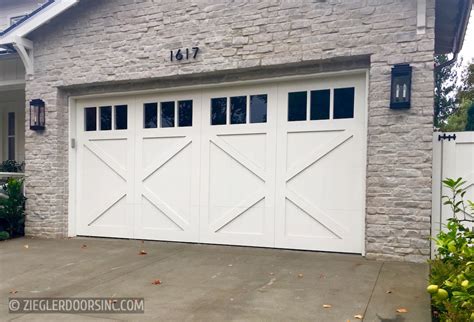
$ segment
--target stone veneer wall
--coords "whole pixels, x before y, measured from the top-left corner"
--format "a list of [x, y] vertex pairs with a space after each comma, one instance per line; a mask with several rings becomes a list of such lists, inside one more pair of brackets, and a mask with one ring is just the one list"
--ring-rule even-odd
[[[67, 236], [68, 196], [68, 130], [67, 89], [81, 88], [83, 93], [101, 86], [153, 79], [158, 83], [161, 77], [195, 75], [224, 71], [229, 73], [246, 68], [257, 70], [276, 65], [321, 64], [328, 60], [341, 59], [347, 62], [362, 56], [370, 57], [367, 187], [366, 254], [369, 258], [422, 261], [430, 255], [430, 241], [432, 133], [434, 23], [434, 0], [428, 1], [426, 34], [416, 35], [417, 0], [306, 0], [220, 1], [187, 1], [178, 3], [155, 0], [82, 0], [79, 4], [29, 36], [35, 45], [35, 74], [27, 79], [26, 99], [43, 98], [47, 105], [47, 130], [42, 134], [26, 130], [27, 219], [26, 227], [27, 235], [56, 238]], [[409, 63], [414, 67], [412, 105], [411, 110], [395, 111], [389, 109], [390, 72], [392, 64]], [[195, 46], [201, 46], [200, 59], [187, 63], [169, 63], [169, 49]]]

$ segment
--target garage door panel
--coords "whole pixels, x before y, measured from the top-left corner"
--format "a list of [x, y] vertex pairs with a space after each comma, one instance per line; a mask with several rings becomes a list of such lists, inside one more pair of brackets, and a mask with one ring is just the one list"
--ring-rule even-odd
[[339, 235], [331, 228], [331, 224], [324, 224], [317, 220], [317, 215], [312, 216], [308, 210], [304, 210], [290, 199], [287, 198], [285, 203], [286, 207], [285, 212], [285, 234], [290, 237], [319, 238], [340, 239]]
[[363, 229], [365, 178], [365, 92], [362, 78], [330, 81], [322, 80], [297, 82], [279, 88], [279, 119], [278, 142], [283, 142], [277, 146], [277, 201], [275, 244], [280, 247], [348, 252], [361, 252], [363, 243], [362, 233]]
[[241, 203], [245, 206], [247, 200], [252, 198], [255, 194], [264, 188], [265, 182], [255, 172], [250, 170], [250, 166], [240, 158], [231, 155], [212, 142], [210, 143], [209, 184], [210, 188], [209, 195], [210, 214], [209, 219], [209, 224], [211, 224], [225, 214], [228, 210], [232, 210], [236, 207], [241, 208]]
[[[133, 229], [133, 194], [130, 188], [133, 175], [132, 161], [134, 156], [133, 141], [127, 128], [127, 118], [124, 114], [128, 108], [128, 102], [117, 103], [108, 101], [98, 101], [94, 104], [86, 103], [78, 107], [76, 125], [80, 134], [78, 138], [78, 161], [79, 175], [77, 180], [78, 188], [77, 196], [78, 212], [78, 223], [77, 228], [78, 234], [97, 236], [130, 237]], [[101, 106], [105, 106], [106, 114], [105, 119], [101, 113]], [[84, 117], [88, 114], [94, 116], [91, 112], [98, 116], [88, 120]], [[91, 120], [97, 122], [91, 124]]]
[[[200, 151], [199, 124], [199, 98], [187, 95], [163, 95], [140, 100], [137, 105], [136, 140], [136, 148], [138, 152], [136, 158], [135, 196], [137, 203], [134, 234], [135, 238], [142, 238], [160, 240], [193, 241], [198, 240], [199, 214], [199, 185], [199, 155]], [[156, 119], [147, 120], [145, 113], [155, 114]]]
[[365, 203], [366, 125], [365, 78], [360, 74], [305, 79], [189, 91], [185, 90], [113, 99], [85, 100], [79, 104], [77, 115], [78, 141], [78, 233], [86, 235], [271, 247], [360, 253], [363, 249]]
[[267, 138], [265, 133], [247, 133], [245, 134], [234, 134], [218, 135], [217, 137], [222, 140], [225, 144], [229, 146], [240, 155], [241, 155], [240, 160], [245, 159], [249, 161], [258, 167], [263, 171], [266, 167]]
[[[224, 90], [203, 94], [202, 136], [201, 205], [200, 241], [212, 243], [235, 244], [271, 247], [274, 243], [273, 211], [274, 207], [275, 139], [274, 132], [276, 124], [276, 97], [274, 88], [262, 88], [236, 87], [228, 91]], [[213, 118], [211, 114], [215, 97], [219, 102], [219, 113], [224, 114]], [[233, 113], [233, 102], [238, 102], [238, 113]]]

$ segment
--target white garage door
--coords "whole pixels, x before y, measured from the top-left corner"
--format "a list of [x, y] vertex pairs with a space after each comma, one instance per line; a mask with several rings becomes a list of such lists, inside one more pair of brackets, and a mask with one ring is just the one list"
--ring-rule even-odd
[[78, 100], [76, 106], [77, 150], [76, 191], [76, 234], [83, 235], [257, 246], [361, 253], [363, 249], [365, 206], [366, 110], [365, 75], [346, 75], [337, 77], [286, 81], [255, 85], [222, 87], [204, 90], [186, 90], [148, 95]]

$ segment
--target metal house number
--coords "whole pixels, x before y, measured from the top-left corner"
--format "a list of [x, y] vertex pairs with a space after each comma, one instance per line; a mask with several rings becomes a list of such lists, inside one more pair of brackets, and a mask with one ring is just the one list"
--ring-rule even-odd
[[175, 61], [173, 60], [179, 61], [183, 60], [196, 59], [197, 55], [199, 51], [199, 47], [192, 47], [191, 49], [187, 48], [183, 49], [171, 50], [170, 53], [170, 61]]

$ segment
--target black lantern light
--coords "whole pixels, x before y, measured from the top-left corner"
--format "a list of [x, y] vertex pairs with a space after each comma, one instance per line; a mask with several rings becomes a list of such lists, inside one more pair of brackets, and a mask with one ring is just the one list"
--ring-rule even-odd
[[39, 99], [35, 99], [30, 101], [30, 129], [36, 131], [40, 131], [45, 129], [45, 103], [43, 100]]
[[410, 108], [411, 104], [411, 89], [412, 67], [408, 64], [397, 64], [392, 68], [391, 75], [391, 93], [390, 108], [395, 109]]

